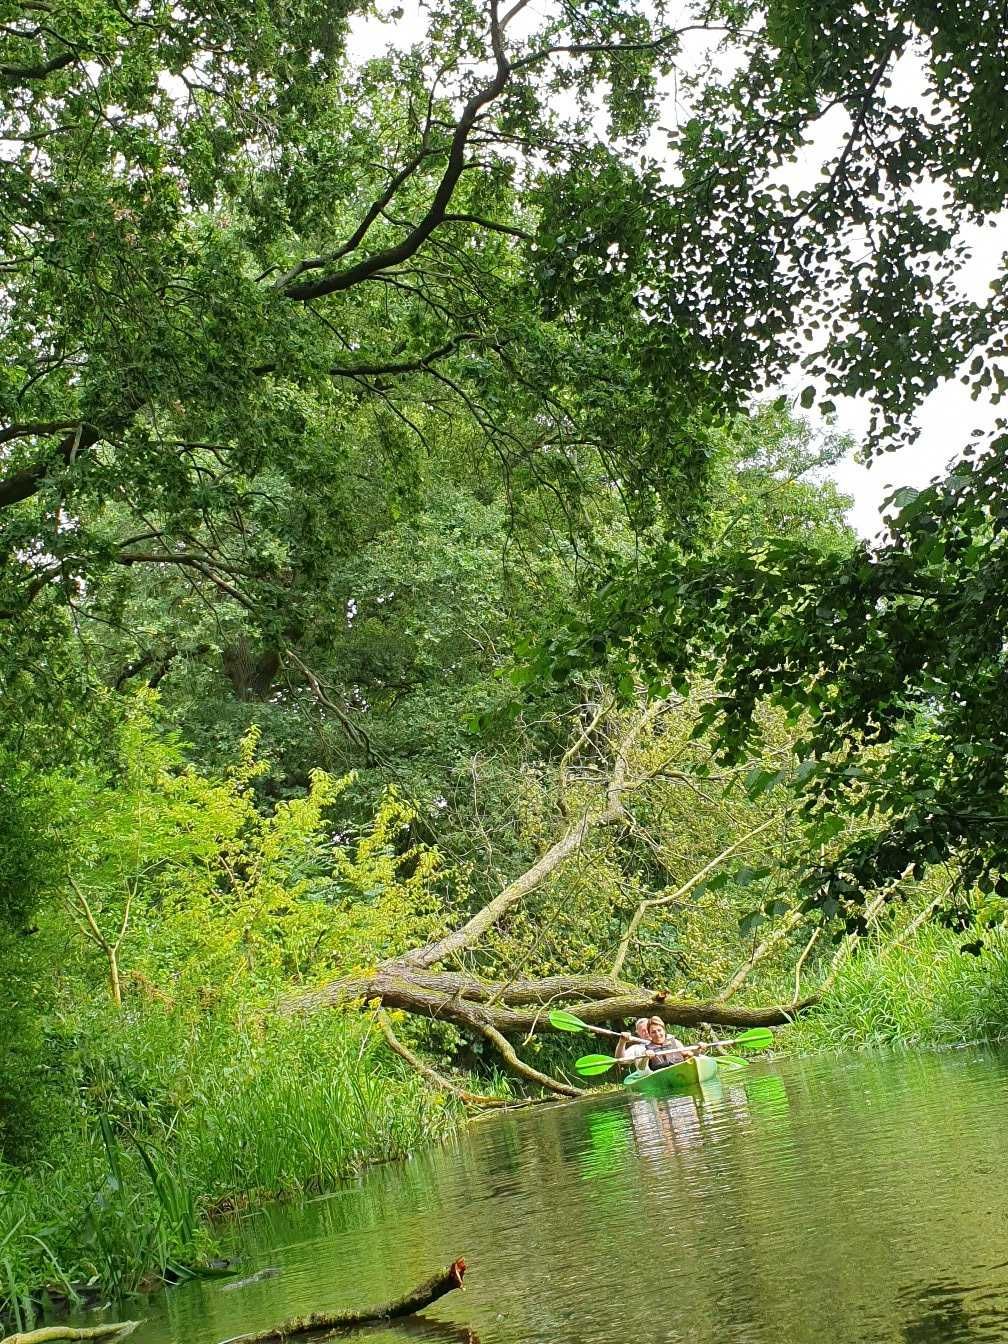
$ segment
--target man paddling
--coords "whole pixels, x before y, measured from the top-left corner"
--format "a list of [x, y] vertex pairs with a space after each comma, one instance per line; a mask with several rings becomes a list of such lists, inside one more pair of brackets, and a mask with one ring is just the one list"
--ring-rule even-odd
[[615, 1058], [622, 1062], [628, 1063], [640, 1061], [644, 1062], [646, 1054], [651, 1047], [651, 1040], [649, 1030], [649, 1022], [647, 1018], [642, 1017], [635, 1020], [633, 1033], [624, 1031], [620, 1036], [614, 1052]]

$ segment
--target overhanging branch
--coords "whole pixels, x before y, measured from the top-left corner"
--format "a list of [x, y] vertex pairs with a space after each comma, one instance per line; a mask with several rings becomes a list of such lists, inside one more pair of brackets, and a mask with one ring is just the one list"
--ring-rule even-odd
[[400, 375], [424, 370], [432, 363], [444, 358], [455, 352], [463, 342], [483, 339], [478, 332], [465, 332], [457, 335], [439, 347], [426, 354], [410, 360], [350, 366], [334, 366], [329, 371], [332, 376], [350, 378]]
[[498, 15], [498, 0], [490, 0], [490, 36], [496, 68], [493, 77], [475, 92], [465, 105], [451, 140], [446, 167], [427, 212], [412, 231], [397, 244], [381, 250], [351, 266], [317, 280], [283, 289], [284, 298], [305, 301], [346, 290], [410, 259], [442, 221], [464, 168], [468, 138], [482, 109], [497, 98], [506, 86], [510, 76], [510, 68], [504, 52], [502, 33]]
[[72, 63], [76, 58], [76, 50], [68, 50], [43, 62], [32, 65], [21, 66], [6, 64], [0, 65], [0, 81], [8, 85], [15, 85], [22, 82], [30, 82], [40, 80]]

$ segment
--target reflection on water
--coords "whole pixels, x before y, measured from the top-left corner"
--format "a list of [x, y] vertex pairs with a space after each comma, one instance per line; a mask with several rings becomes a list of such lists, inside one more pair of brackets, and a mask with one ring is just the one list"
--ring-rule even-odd
[[1008, 1107], [1008, 1056], [987, 1050], [946, 1054], [765, 1063], [712, 1088], [659, 1101], [618, 1092], [480, 1121], [462, 1141], [370, 1175], [320, 1202], [251, 1215], [236, 1226], [233, 1242], [245, 1275], [274, 1264], [281, 1274], [226, 1294], [214, 1283], [188, 1284], [151, 1301], [136, 1344], [209, 1344], [310, 1311], [354, 1310], [396, 1295], [462, 1254], [470, 1265], [465, 1292], [450, 1295], [407, 1324], [372, 1328], [353, 1337], [371, 1344], [623, 1344], [919, 1344], [1008, 1339], [1004, 1122]]
[[925, 1286], [909, 1288], [900, 1296], [905, 1300], [906, 1320], [902, 1327], [900, 1338], [908, 1344], [952, 1344], [956, 1341], [987, 1341], [1008, 1339], [1008, 1304], [1003, 1293], [990, 1291], [977, 1285], [967, 1287], [950, 1280], [945, 1280]]
[[[420, 1315], [403, 1319], [396, 1327], [402, 1344], [408, 1344], [409, 1340], [428, 1341], [432, 1344], [481, 1344], [480, 1338], [473, 1329], [450, 1322], [432, 1319]], [[387, 1327], [382, 1327], [382, 1333], [387, 1333]]]

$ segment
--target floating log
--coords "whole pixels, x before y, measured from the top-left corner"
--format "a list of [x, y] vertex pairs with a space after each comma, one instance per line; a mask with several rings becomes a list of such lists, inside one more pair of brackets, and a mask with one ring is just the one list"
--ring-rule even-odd
[[221, 1344], [279, 1344], [288, 1339], [302, 1336], [351, 1330], [361, 1326], [408, 1316], [421, 1310], [453, 1290], [462, 1288], [466, 1265], [465, 1259], [458, 1258], [449, 1266], [415, 1288], [404, 1296], [389, 1303], [358, 1312], [326, 1313], [315, 1313], [287, 1321], [271, 1329], [230, 1338]]
[[117, 1322], [84, 1327], [76, 1327], [65, 1325], [56, 1325], [43, 1327], [31, 1331], [15, 1333], [0, 1340], [0, 1344], [47, 1344], [51, 1341], [80, 1341], [121, 1339], [136, 1329], [140, 1322], [136, 1321]]

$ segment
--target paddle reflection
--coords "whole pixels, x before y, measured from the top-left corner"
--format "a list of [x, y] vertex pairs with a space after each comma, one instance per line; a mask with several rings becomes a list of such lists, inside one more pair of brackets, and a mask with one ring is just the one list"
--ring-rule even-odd
[[582, 1180], [592, 1180], [616, 1172], [623, 1166], [631, 1144], [631, 1126], [626, 1110], [622, 1107], [612, 1109], [589, 1111], [587, 1115], [587, 1133], [588, 1143], [578, 1156]]
[[760, 1118], [787, 1116], [790, 1110], [790, 1103], [783, 1080], [778, 1074], [768, 1074], [745, 1080], [744, 1091], [748, 1113]]

